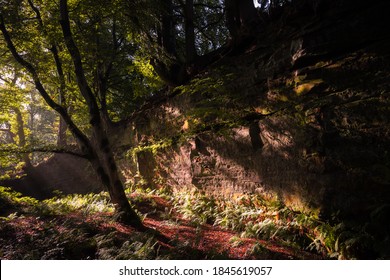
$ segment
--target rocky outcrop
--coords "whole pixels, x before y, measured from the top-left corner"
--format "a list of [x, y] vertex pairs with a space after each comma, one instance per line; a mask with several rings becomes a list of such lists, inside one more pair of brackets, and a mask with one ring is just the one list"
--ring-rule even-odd
[[274, 36], [262, 35], [261, 40], [243, 55], [225, 58], [188, 85], [181, 88], [182, 93], [159, 109], [149, 113], [138, 131], [147, 137], [173, 140], [172, 146], [155, 152], [153, 168], [138, 170], [151, 181], [162, 181], [174, 187], [195, 186], [214, 193], [227, 195], [239, 192], [253, 192], [275, 197], [296, 208], [309, 210], [318, 209], [326, 216], [341, 210], [344, 216], [359, 215], [368, 209], [390, 201], [389, 110], [390, 50], [390, 38], [386, 29], [388, 21], [385, 11], [389, 4], [378, 0], [366, 9], [359, 5], [351, 10], [340, 9], [324, 16], [323, 20], [301, 23], [296, 26], [290, 26], [285, 22], [286, 30], [275, 37], [275, 26], [270, 26], [268, 32]]
[[21, 178], [5, 180], [0, 181], [0, 185], [3, 186], [11, 187], [16, 191], [20, 192], [24, 195], [30, 196], [39, 199], [51, 198], [60, 192], [64, 194], [78, 193], [83, 194], [102, 191], [103, 187], [94, 173], [87, 160], [67, 154], [56, 154], [35, 167], [31, 167], [25, 170], [25, 174]]

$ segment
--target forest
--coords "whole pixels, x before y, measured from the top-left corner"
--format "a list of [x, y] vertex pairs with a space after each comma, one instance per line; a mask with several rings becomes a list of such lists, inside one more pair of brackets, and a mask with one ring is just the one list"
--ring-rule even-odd
[[75, 259], [143, 259], [301, 259], [312, 260], [339, 259], [390, 259], [390, 103], [389, 99], [390, 65], [389, 1], [385, 0], [159, 0], [0, 0], [0, 259], [22, 260]]

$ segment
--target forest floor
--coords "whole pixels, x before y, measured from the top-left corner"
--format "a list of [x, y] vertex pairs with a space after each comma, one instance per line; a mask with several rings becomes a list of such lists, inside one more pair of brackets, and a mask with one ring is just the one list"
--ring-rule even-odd
[[[145, 226], [151, 229], [144, 232], [140, 232], [131, 227], [116, 222], [109, 205], [105, 204], [99, 195], [78, 195], [41, 201], [18, 195], [8, 189], [2, 188], [0, 199], [1, 208], [0, 231], [0, 259], [7, 259], [322, 259], [321, 255], [303, 250], [276, 238], [264, 239], [243, 237], [240, 233], [216, 225], [195, 223], [178, 212], [170, 200], [158, 195], [144, 195], [138, 194], [132, 195], [132, 199], [139, 214], [143, 217]], [[100, 207], [98, 211], [88, 207], [92, 205]]]

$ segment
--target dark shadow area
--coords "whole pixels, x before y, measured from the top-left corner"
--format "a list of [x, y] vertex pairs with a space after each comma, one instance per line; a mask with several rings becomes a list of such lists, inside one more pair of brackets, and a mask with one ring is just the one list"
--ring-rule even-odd
[[[375, 248], [361, 245], [354, 254], [360, 258], [375, 258], [379, 256], [389, 256], [390, 230], [387, 221], [390, 217], [389, 207], [390, 199], [390, 152], [389, 99], [390, 61], [389, 53], [390, 39], [388, 33], [389, 18], [386, 13], [390, 3], [385, 1], [376, 1], [366, 9], [361, 2], [349, 9], [340, 9], [311, 24], [294, 22], [303, 28], [282, 39], [286, 34], [280, 31], [280, 41], [272, 37], [263, 39], [263, 46], [238, 58], [226, 58], [224, 71], [237, 73], [233, 81], [224, 84], [226, 103], [222, 97], [219, 106], [231, 112], [230, 118], [242, 119], [239, 109], [243, 112], [265, 108], [275, 114], [258, 118], [255, 122], [245, 124], [240, 134], [221, 135], [219, 131], [209, 132], [198, 135], [191, 153], [191, 183], [200, 188], [217, 193], [267, 191], [277, 194], [287, 204], [307, 207], [307, 209], [320, 209], [320, 218], [334, 225], [341, 224], [362, 234], [365, 244], [372, 243]], [[210, 119], [209, 115], [203, 121], [208, 126], [225, 120], [218, 116]], [[205, 104], [200, 95], [193, 98], [194, 108], [199, 109], [198, 98]], [[209, 91], [206, 98], [213, 102], [218, 99]]]

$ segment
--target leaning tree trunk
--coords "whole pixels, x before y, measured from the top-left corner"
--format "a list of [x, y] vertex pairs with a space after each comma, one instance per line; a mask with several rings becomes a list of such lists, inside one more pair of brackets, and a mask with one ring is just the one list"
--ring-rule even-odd
[[119, 220], [133, 226], [139, 227], [143, 227], [140, 219], [129, 203], [124, 191], [123, 185], [120, 179], [114, 157], [110, 145], [96, 98], [88, 84], [84, 71], [80, 52], [73, 38], [71, 30], [67, 4], [67, 0], [60, 0], [60, 22], [65, 43], [73, 62], [75, 75], [80, 93], [85, 100], [89, 110], [90, 124], [92, 127], [93, 133], [91, 141], [87, 139], [80, 139], [80, 145], [83, 149], [88, 151], [89, 160], [102, 181], [103, 185], [107, 188], [112, 201], [115, 205]]
[[117, 214], [118, 220], [122, 222], [139, 228], [143, 228], [142, 222], [137, 214], [130, 205], [125, 193], [123, 184], [119, 176], [119, 172], [117, 166], [107, 135], [102, 125], [104, 123], [100, 120], [93, 124], [93, 146], [91, 150], [90, 162], [95, 171], [96, 172], [109, 193], [111, 200], [115, 206]]
[[225, 0], [225, 2], [226, 24], [230, 34], [231, 40], [232, 38], [233, 43], [238, 39], [239, 35], [240, 28], [239, 13], [239, 8], [238, 4], [236, 0]]

